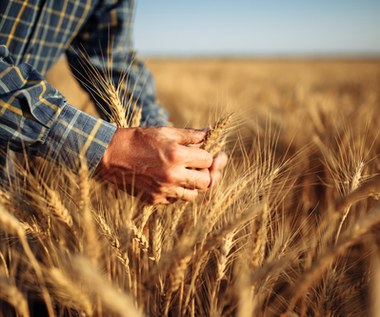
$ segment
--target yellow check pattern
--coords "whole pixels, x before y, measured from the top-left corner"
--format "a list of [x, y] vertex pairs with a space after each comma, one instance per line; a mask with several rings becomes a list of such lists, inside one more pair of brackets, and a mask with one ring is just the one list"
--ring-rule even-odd
[[[112, 75], [116, 85], [122, 77], [127, 82], [121, 83], [126, 87], [133, 87], [129, 94], [143, 110], [142, 120], [145, 125], [167, 125], [167, 114], [157, 102], [152, 76], [142, 61], [137, 58], [132, 48], [131, 28], [134, 0], [9, 0], [0, 2], [0, 154], [0, 167], [5, 165], [5, 159], [8, 148], [17, 151], [26, 151], [32, 155], [46, 156], [50, 159], [72, 166], [81, 154], [87, 159], [89, 167], [93, 170], [100, 160], [116, 129], [113, 125], [105, 121], [106, 117], [102, 112], [102, 119], [98, 119], [84, 113], [68, 104], [65, 98], [53, 87], [46, 82], [44, 75], [62, 54], [66, 54], [70, 66], [75, 75], [79, 78], [84, 89], [90, 93], [94, 90], [88, 79], [77, 51], [85, 51], [92, 66], [104, 73], [104, 61], [109, 46], [113, 52], [112, 61]], [[93, 96], [98, 107], [108, 109], [107, 104]], [[129, 76], [121, 76], [126, 70]]]

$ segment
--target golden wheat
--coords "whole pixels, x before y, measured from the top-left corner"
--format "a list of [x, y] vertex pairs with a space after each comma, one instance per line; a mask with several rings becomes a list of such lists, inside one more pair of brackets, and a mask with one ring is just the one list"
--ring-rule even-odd
[[[204, 103], [215, 90], [215, 76], [229, 85], [236, 107], [230, 109], [240, 126], [231, 123], [230, 116], [222, 116], [212, 125], [202, 146], [214, 155], [221, 149], [229, 132], [226, 150], [231, 159], [218, 185], [192, 203], [178, 203], [163, 207], [147, 207], [125, 193], [90, 176], [85, 165], [81, 163], [77, 173], [44, 161], [39, 165], [15, 163], [14, 172], [0, 190], [0, 315], [40, 316], [33, 309], [33, 301], [43, 302], [51, 316], [224, 316], [361, 316], [376, 312], [378, 273], [377, 267], [379, 210], [377, 199], [379, 194], [380, 144], [378, 136], [379, 100], [378, 90], [380, 70], [377, 63], [304, 63], [288, 65], [282, 62], [177, 62], [153, 63], [161, 98], [171, 109], [177, 126], [205, 127], [210, 117]], [[136, 128], [141, 122], [141, 108], [136, 107], [136, 101], [124, 96], [125, 87], [116, 87], [109, 79], [92, 69], [88, 79], [99, 81], [99, 95], [116, 109], [114, 123]], [[183, 75], [176, 91], [172, 90], [179, 66]], [[194, 75], [205, 79], [193, 82]], [[252, 103], [252, 108], [239, 106]]]

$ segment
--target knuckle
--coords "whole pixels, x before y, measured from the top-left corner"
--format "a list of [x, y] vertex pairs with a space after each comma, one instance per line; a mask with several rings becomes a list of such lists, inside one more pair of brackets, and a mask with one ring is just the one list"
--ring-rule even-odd
[[172, 137], [172, 132], [170, 127], [161, 126], [156, 128], [159, 134], [163, 137], [171, 139]]
[[156, 195], [160, 195], [164, 194], [165, 191], [165, 187], [161, 184], [159, 184], [156, 189]]
[[167, 154], [167, 158], [170, 163], [174, 163], [178, 161], [178, 156], [175, 150], [171, 149], [172, 150], [168, 150]]
[[179, 159], [178, 150], [177, 146], [173, 143], [171, 143], [168, 147], [166, 151], [166, 155], [167, 159], [170, 163], [174, 163], [178, 161]]
[[177, 182], [176, 181], [176, 177], [175, 173], [171, 170], [169, 170], [171, 169], [167, 170], [163, 173], [162, 178], [163, 182], [165, 183], [169, 183], [169, 184]]
[[152, 204], [157, 205], [155, 204], [159, 204], [161, 203], [163, 199], [162, 200], [162, 195], [159, 194], [159, 193], [156, 193], [152, 194]]

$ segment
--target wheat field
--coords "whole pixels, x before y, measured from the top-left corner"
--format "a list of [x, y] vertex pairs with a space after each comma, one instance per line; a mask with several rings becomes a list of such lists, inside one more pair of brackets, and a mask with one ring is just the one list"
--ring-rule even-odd
[[[380, 316], [380, 259], [379, 255], [380, 213], [380, 158], [380, 62], [352, 60], [263, 60], [205, 59], [173, 60], [158, 59], [147, 61], [156, 78], [159, 99], [170, 111], [173, 125], [179, 127], [211, 127], [214, 142], [210, 148], [216, 151], [223, 147], [230, 159], [219, 184], [192, 203], [177, 202], [169, 206], [144, 206], [139, 200], [89, 175], [85, 164], [78, 162], [77, 173], [41, 160], [26, 163], [14, 161], [15, 176], [7, 187], [0, 192], [0, 316], [286, 316]], [[68, 98], [91, 110], [88, 97], [79, 92]], [[233, 113], [230, 123], [221, 127], [227, 113]], [[59, 89], [65, 92], [71, 84], [63, 82]], [[48, 78], [58, 81], [53, 71]], [[134, 119], [125, 125], [133, 125]]]

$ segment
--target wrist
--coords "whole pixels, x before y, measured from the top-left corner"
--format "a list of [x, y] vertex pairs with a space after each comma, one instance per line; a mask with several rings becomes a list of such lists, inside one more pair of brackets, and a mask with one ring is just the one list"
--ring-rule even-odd
[[135, 132], [136, 128], [117, 128], [116, 131], [108, 145], [100, 161], [99, 165], [99, 169], [104, 170], [108, 170], [115, 167], [121, 167], [120, 164], [125, 165], [125, 162], [128, 162], [127, 155], [132, 149], [130, 145], [132, 142], [133, 136]]

